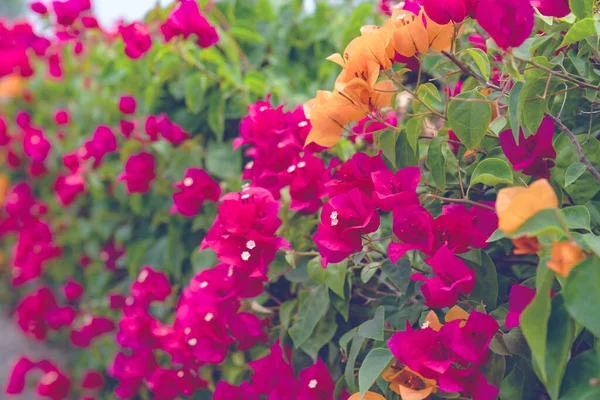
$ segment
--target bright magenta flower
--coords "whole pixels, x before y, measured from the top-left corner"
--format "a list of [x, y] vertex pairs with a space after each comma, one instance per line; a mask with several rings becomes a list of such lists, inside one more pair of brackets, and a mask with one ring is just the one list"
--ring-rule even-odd
[[68, 111], [69, 110], [61, 109], [56, 111], [54, 115], [54, 120], [56, 124], [56, 125], [61, 126], [68, 125], [70, 121], [70, 115]]
[[259, 394], [263, 394], [268, 395], [277, 389], [281, 382], [285, 383], [286, 381], [295, 380], [294, 371], [291, 362], [291, 350], [284, 346], [283, 350], [279, 340], [276, 340], [272, 347], [269, 355], [260, 359], [248, 363], [250, 367], [254, 372], [250, 386], [253, 391]]
[[249, 386], [246, 382], [240, 387], [234, 386], [224, 381], [219, 381], [216, 386], [213, 395], [213, 400], [259, 400], [261, 399], [259, 395], [251, 391], [248, 386]]
[[568, 0], [531, 0], [531, 4], [538, 9], [541, 14], [545, 16], [552, 16], [560, 18], [567, 16], [571, 12]]
[[112, 241], [107, 242], [99, 253], [100, 259], [104, 262], [106, 270], [113, 271], [117, 269], [117, 261], [125, 254], [125, 250], [122, 248], [117, 246], [115, 242], [111, 240]]
[[37, 387], [37, 393], [39, 396], [53, 400], [61, 400], [66, 399], [69, 394], [70, 386], [70, 379], [57, 368], [54, 364], [47, 360], [42, 360], [38, 362], [34, 362], [23, 356], [16, 363], [11, 372], [6, 389], [6, 393], [10, 395], [21, 394], [25, 388], [27, 375], [33, 370], [38, 369], [43, 373], [39, 379]]
[[56, 0], [52, 2], [53, 9], [56, 16], [56, 20], [59, 25], [68, 26], [72, 25], [79, 17], [82, 12], [92, 9], [91, 8], [90, 0]]
[[389, 125], [379, 122], [368, 116], [359, 121], [352, 129], [352, 132], [355, 134], [349, 136], [350, 140], [354, 142], [359, 138], [362, 138], [366, 143], [373, 144], [374, 138], [373, 133], [379, 131], [389, 129], [388, 125], [397, 126], [397, 117], [395, 112], [391, 111], [386, 114], [386, 118], [385, 122]]
[[357, 188], [353, 188], [348, 193], [336, 195], [328, 202], [324, 204], [321, 215], [321, 222], [314, 236], [314, 240], [322, 259], [321, 264], [325, 269], [328, 263], [339, 263], [354, 253], [362, 250], [362, 235], [374, 232], [378, 229], [380, 222], [380, 217], [372, 200]]
[[[463, 204], [451, 204], [443, 207], [441, 215], [435, 219], [435, 227], [442, 242], [451, 250], [455, 253], [463, 253], [467, 252], [472, 248], [486, 248], [488, 245], [487, 240], [498, 227], [498, 217], [494, 211], [485, 209], [480, 207], [472, 207], [468, 210]], [[493, 207], [494, 203], [482, 203]]]
[[171, 292], [171, 286], [167, 277], [164, 273], [155, 271], [151, 266], [144, 266], [140, 272], [137, 278], [131, 285], [130, 290], [134, 300], [138, 304], [147, 305], [151, 302], [155, 301], [162, 302], [168, 297]]
[[104, 379], [101, 373], [97, 371], [93, 370], [87, 370], [84, 375], [80, 386], [84, 389], [93, 390], [101, 388], [104, 384]]
[[94, 158], [93, 168], [98, 168], [104, 158], [107, 154], [117, 150], [117, 139], [111, 129], [105, 126], [98, 126], [93, 134], [92, 139], [85, 142], [81, 157], [86, 160]]
[[109, 375], [115, 378], [119, 383], [114, 392], [118, 397], [123, 399], [127, 398], [136, 397], [144, 379], [152, 373], [156, 366], [156, 361], [153, 354], [149, 349], [144, 351], [137, 351], [128, 356], [123, 353], [118, 353], [108, 371]]
[[445, 0], [441, 1], [437, 0], [420, 0], [428, 17], [435, 22], [442, 25], [448, 24], [449, 22], [460, 23], [466, 18], [474, 14], [476, 7], [476, 0]]
[[40, 15], [46, 15], [48, 12], [48, 8], [43, 2], [39, 1], [34, 2], [30, 4], [30, 9], [34, 12]]
[[32, 127], [27, 128], [23, 137], [23, 149], [25, 154], [33, 161], [44, 162], [48, 155], [51, 148], [51, 144], [45, 136], [43, 131], [36, 129]]
[[71, 307], [59, 307], [53, 294], [49, 288], [45, 287], [41, 287], [36, 291], [31, 293], [22, 299], [16, 309], [16, 319], [18, 324], [25, 335], [38, 340], [42, 340], [46, 338], [48, 329], [57, 330], [62, 327], [71, 325], [75, 317], [76, 311]]
[[492, 316], [478, 312], [471, 312], [466, 322], [459, 320], [455, 320], [445, 324], [440, 332], [442, 333], [442, 342], [464, 361], [477, 365], [483, 365], [488, 361], [489, 355], [488, 347], [493, 337], [499, 328], [498, 322]]
[[84, 177], [78, 174], [73, 174], [71, 175], [62, 175], [57, 178], [54, 185], [54, 191], [60, 203], [64, 206], [70, 206], [78, 196], [86, 191]]
[[418, 167], [406, 167], [396, 172], [395, 174], [388, 170], [382, 170], [372, 173], [371, 176], [374, 186], [373, 199], [377, 207], [383, 211], [392, 211], [395, 207], [416, 206], [420, 204], [416, 194], [416, 190], [420, 180], [421, 175]]
[[434, 226], [434, 220], [430, 213], [424, 208], [419, 205], [412, 206], [398, 207], [393, 210], [393, 234], [403, 243], [391, 242], [388, 247], [388, 253], [391, 262], [395, 263], [406, 254], [407, 251], [416, 250], [421, 251], [427, 255], [432, 255], [437, 249], [441, 243], [440, 239]]
[[83, 295], [84, 291], [83, 286], [73, 279], [69, 279], [66, 283], [62, 288], [63, 293], [65, 297], [68, 301], [75, 301], [79, 299]]
[[556, 156], [556, 152], [553, 146], [552, 142], [554, 131], [554, 121], [545, 116], [536, 134], [525, 138], [523, 130], [520, 129], [518, 145], [515, 141], [513, 134], [511, 130], [505, 130], [499, 134], [502, 149], [506, 156], [513, 165], [513, 169], [516, 171], [522, 170], [525, 175], [543, 178], [550, 179], [550, 175], [549, 168], [553, 167]]
[[164, 35], [166, 42], [170, 41], [173, 37], [180, 36], [186, 39], [193, 34], [197, 36], [196, 43], [203, 48], [209, 47], [218, 42], [219, 38], [216, 30], [200, 12], [198, 4], [195, 0], [179, 0], [179, 4], [174, 8], [165, 23], [161, 26], [161, 30]]
[[329, 369], [321, 359], [319, 358], [315, 364], [299, 372], [300, 390], [297, 396], [297, 400], [326, 400], [333, 399], [333, 396], [335, 388], [335, 383], [332, 378]]
[[110, 333], [115, 329], [115, 325], [113, 321], [104, 317], [94, 317], [86, 316], [84, 324], [77, 329], [73, 329], [70, 333], [70, 340], [73, 345], [77, 347], [89, 347], [92, 341], [93, 340], [98, 337]]
[[150, 184], [156, 178], [155, 169], [155, 157], [150, 153], [142, 152], [138, 154], [130, 156], [125, 165], [124, 172], [118, 176], [118, 181], [125, 181], [126, 183], [128, 193], [146, 193], [150, 188]]
[[521, 314], [533, 299], [536, 293], [536, 290], [522, 285], [512, 285], [509, 296], [509, 310], [507, 315], [505, 324], [507, 329], [511, 329], [517, 326], [519, 326]]
[[265, 330], [270, 324], [269, 319], [260, 319], [253, 314], [245, 312], [241, 312], [233, 315], [231, 319], [227, 323], [233, 337], [237, 340], [239, 344], [238, 346], [239, 350], [245, 351], [250, 349], [259, 343], [269, 343], [269, 336]]
[[520, 46], [532, 33], [534, 22], [534, 11], [529, 1], [525, 0], [479, 0], [476, 12], [476, 18], [481, 26], [494, 40], [499, 47], [503, 49]]
[[334, 174], [333, 179], [326, 184], [330, 198], [340, 194], [347, 193], [353, 188], [357, 188], [370, 198], [374, 190], [374, 184], [372, 178], [372, 173], [374, 172], [388, 169], [380, 154], [379, 155], [371, 157], [364, 153], [358, 152], [353, 155], [349, 160], [342, 164]]
[[141, 57], [150, 50], [152, 43], [152, 37], [151, 37], [147, 27], [141, 22], [135, 22], [128, 25], [121, 25], [119, 28], [119, 32], [125, 44], [125, 54], [132, 59], [137, 59]]
[[297, 163], [288, 167], [286, 171], [291, 180], [289, 193], [292, 199], [290, 206], [290, 210], [309, 214], [313, 214], [317, 212], [321, 206], [322, 202], [322, 198], [326, 196], [326, 190], [325, 185], [328, 173], [322, 160], [307, 152]]
[[470, 294], [474, 288], [475, 282], [475, 273], [462, 260], [457, 257], [445, 246], [441, 246], [436, 252], [434, 256], [426, 259], [426, 263], [430, 265], [436, 275], [434, 278], [428, 278], [419, 273], [412, 275], [410, 280], [424, 281], [425, 283], [421, 286], [421, 290], [425, 298], [425, 304], [432, 308], [441, 308], [455, 305], [460, 294]]
[[135, 113], [137, 105], [136, 99], [134, 97], [125, 95], [120, 97], [118, 107], [121, 113], [128, 115], [133, 114]]
[[171, 213], [178, 212], [183, 215], [189, 217], [196, 215], [202, 207], [203, 203], [207, 200], [215, 202], [219, 199], [221, 192], [219, 184], [211, 178], [207, 172], [199, 168], [190, 168], [186, 170], [183, 180], [172, 185], [180, 191], [173, 194], [173, 200], [174, 204], [171, 208]]

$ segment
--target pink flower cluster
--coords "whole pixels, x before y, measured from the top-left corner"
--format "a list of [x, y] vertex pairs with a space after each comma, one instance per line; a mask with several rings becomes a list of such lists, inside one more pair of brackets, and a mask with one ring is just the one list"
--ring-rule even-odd
[[306, 213], [316, 213], [321, 205], [321, 200], [326, 194], [324, 186], [328, 173], [322, 160], [312, 154], [324, 150], [320, 146], [313, 144], [304, 149], [305, 140], [311, 128], [310, 123], [305, 117], [302, 107], [298, 107], [292, 111], [287, 112], [283, 111], [283, 105], [274, 109], [268, 98], [267, 101], [260, 101], [250, 106], [248, 115], [242, 119], [240, 126], [240, 138], [236, 138], [233, 143], [234, 150], [243, 145], [249, 145], [244, 154], [252, 160], [246, 164], [243, 175], [244, 179], [250, 180], [252, 186], [262, 187], [270, 191], [275, 199], [280, 199], [280, 190], [289, 185], [291, 200], [290, 210]]
[[[132, 351], [130, 355], [122, 352], [116, 355], [109, 373], [120, 382], [115, 392], [121, 399], [135, 396], [144, 381], [159, 399], [174, 399], [181, 395], [191, 396], [196, 389], [206, 387], [206, 382], [199, 377], [199, 369], [206, 364], [218, 364], [224, 360], [231, 346], [237, 342], [239, 350], [247, 350], [259, 342], [266, 342], [269, 338], [264, 330], [269, 320], [261, 320], [251, 313], [239, 311], [242, 299], [255, 297], [263, 291], [262, 282], [237, 273], [232, 265], [220, 264], [213, 268], [205, 270], [196, 275], [184, 290], [176, 310], [174, 324], [163, 324], [151, 316], [147, 308], [151, 302], [164, 302], [172, 291], [167, 276], [145, 266], [130, 288], [130, 296], [126, 298], [117, 336], [117, 344]], [[177, 367], [162, 365], [154, 353], [159, 350], [168, 354]]]
[[40, 370], [42, 374], [38, 381], [36, 392], [39, 396], [53, 400], [61, 400], [66, 399], [69, 393], [71, 382], [70, 378], [66, 375], [57, 367], [48, 360], [42, 360], [38, 362], [34, 362], [26, 357], [21, 357], [16, 363], [13, 368], [7, 384], [6, 393], [10, 395], [21, 394], [25, 388], [27, 376], [34, 370]]
[[[262, 395], [266, 395], [273, 400], [332, 400], [334, 396], [335, 384], [325, 363], [320, 358], [313, 366], [301, 370], [297, 379], [291, 364], [291, 351], [288, 347], [283, 348], [278, 339], [272, 347], [269, 356], [248, 363], [253, 371], [252, 382], [245, 382], [238, 387], [222, 381], [216, 385], [213, 400], [260, 400]], [[347, 400], [350, 396], [344, 389], [336, 399], [341, 400]]]
[[467, 320], [455, 320], [447, 323], [437, 330], [432, 327], [426, 326], [416, 331], [407, 323], [407, 330], [394, 334], [388, 341], [388, 346], [396, 358], [411, 369], [426, 378], [436, 380], [440, 390], [446, 392], [467, 392], [475, 399], [495, 399], [500, 389], [489, 384], [479, 367], [485, 364], [489, 357], [489, 345], [499, 326], [495, 319], [489, 315], [473, 311], [469, 315]]

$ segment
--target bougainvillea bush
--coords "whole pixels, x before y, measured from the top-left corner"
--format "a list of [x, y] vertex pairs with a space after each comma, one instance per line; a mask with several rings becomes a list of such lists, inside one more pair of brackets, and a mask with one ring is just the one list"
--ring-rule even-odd
[[600, 237], [600, 124], [600, 63], [598, 3], [593, 0], [419, 0], [353, 4], [318, 3], [315, 10], [303, 8], [302, 1], [180, 1], [150, 10], [143, 21], [123, 21], [112, 27], [98, 26], [89, 0], [37, 1], [30, 5], [36, 21], [0, 21], [0, 225], [3, 303], [24, 336], [63, 349], [63, 360], [39, 359], [36, 354], [22, 354], [6, 379], [5, 394], [18, 395], [28, 386], [47, 399], [183, 399], [250, 400], [593, 399], [600, 398]]

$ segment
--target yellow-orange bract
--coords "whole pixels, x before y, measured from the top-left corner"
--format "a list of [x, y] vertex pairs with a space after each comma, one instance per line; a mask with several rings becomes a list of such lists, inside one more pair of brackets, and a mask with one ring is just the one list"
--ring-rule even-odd
[[0, 175], [0, 208], [4, 205], [6, 194], [7, 193], [10, 186], [10, 181], [8, 177], [4, 175]]
[[0, 78], [0, 100], [13, 98], [19, 96], [23, 93], [24, 85], [24, 80], [19, 75], [13, 74]]
[[[459, 320], [466, 321], [468, 318], [468, 313], [464, 310], [458, 306], [453, 306], [446, 314], [444, 317], [445, 323], [447, 323], [455, 320]], [[443, 324], [440, 321], [437, 315], [434, 311], [430, 311], [427, 315], [423, 328], [428, 327], [438, 331], [440, 330]], [[461, 322], [460, 327], [464, 326], [464, 322]]]
[[382, 374], [382, 378], [390, 383], [390, 389], [396, 393], [399, 394], [402, 400], [422, 400], [428, 397], [431, 393], [435, 393], [437, 390], [437, 384], [435, 380], [428, 379], [413, 371], [407, 367], [401, 368], [401, 366], [392, 365], [387, 371]]
[[[378, 393], [367, 391], [363, 397], [363, 400], [387, 400], [383, 396]], [[360, 400], [360, 393], [356, 392], [358, 393], [353, 394], [348, 400]]]
[[538, 212], [544, 209], [558, 207], [558, 200], [552, 187], [547, 180], [542, 179], [535, 182], [528, 187], [512, 187], [501, 189], [498, 193], [496, 204], [496, 209], [499, 220], [499, 229], [508, 234], [510, 234], [518, 229], [521, 225]]
[[452, 41], [454, 36], [455, 27], [453, 23], [449, 23], [445, 25], [441, 25], [437, 23], [432, 20], [424, 13], [427, 25], [426, 28], [428, 36], [428, 41], [430, 49], [436, 52], [447, 51], [451, 50], [452, 45]]
[[388, 31], [391, 38], [391, 42], [395, 50], [401, 55], [407, 57], [411, 57], [419, 53], [427, 53], [429, 46], [428, 33], [422, 17], [422, 12], [418, 15], [406, 10], [395, 10], [390, 18], [385, 21], [383, 29]]
[[514, 247], [513, 253], [516, 255], [537, 254], [541, 249], [537, 238], [535, 237], [522, 236], [512, 240]]
[[569, 241], [563, 242], [554, 242], [551, 249], [551, 258], [547, 263], [548, 268], [554, 271], [558, 274], [564, 277], [567, 277], [572, 269], [586, 256], [583, 251], [575, 242]]

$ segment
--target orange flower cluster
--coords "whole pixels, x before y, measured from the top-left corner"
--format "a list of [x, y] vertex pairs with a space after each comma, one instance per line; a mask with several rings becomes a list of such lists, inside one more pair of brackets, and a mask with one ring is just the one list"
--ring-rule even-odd
[[452, 22], [445, 25], [436, 24], [422, 10], [418, 15], [404, 10], [396, 10], [383, 26], [365, 26], [361, 28], [361, 35], [348, 44], [343, 54], [336, 53], [327, 58], [343, 68], [335, 83], [333, 91], [318, 91], [315, 98], [304, 104], [305, 115], [311, 122], [312, 128], [306, 140], [307, 145], [313, 142], [326, 147], [331, 147], [339, 141], [347, 125], [359, 120], [381, 108], [389, 107], [396, 88], [392, 80], [379, 80], [380, 72], [390, 70], [397, 54], [408, 58], [425, 53], [429, 50], [438, 51], [450, 49], [455, 32], [455, 26]]

